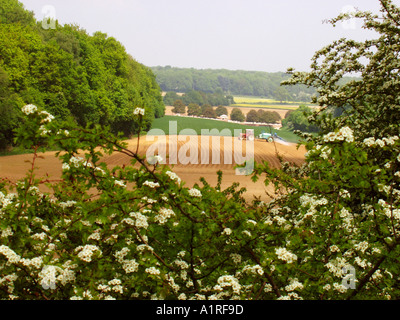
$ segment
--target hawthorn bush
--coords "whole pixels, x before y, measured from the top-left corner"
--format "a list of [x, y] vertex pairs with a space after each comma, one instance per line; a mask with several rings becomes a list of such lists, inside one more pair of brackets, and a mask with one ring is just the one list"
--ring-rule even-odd
[[[321, 127], [318, 137], [306, 137], [307, 154], [303, 166], [282, 162], [281, 168], [272, 168], [266, 163], [256, 165], [253, 176], [275, 186], [275, 193], [269, 202], [257, 199], [247, 204], [242, 195], [244, 191], [236, 184], [221, 190], [222, 172], [218, 173], [218, 185], [212, 186], [202, 178], [201, 183], [189, 189], [170, 167], [160, 164], [160, 158], [145, 159], [131, 149], [108, 129], [98, 126], [84, 128], [57, 120], [47, 112], [32, 105], [23, 107], [24, 121], [16, 133], [18, 145], [33, 149], [32, 168], [23, 180], [13, 183], [3, 179], [0, 196], [0, 298], [5, 299], [243, 299], [398, 299], [400, 295], [399, 239], [400, 227], [400, 143], [398, 122], [399, 90], [393, 90], [398, 84], [398, 62], [391, 53], [398, 48], [400, 11], [389, 1], [381, 0], [383, 17], [375, 17], [368, 13], [357, 13], [365, 22], [365, 27], [376, 29], [382, 36], [374, 42], [374, 50], [366, 50], [367, 43], [342, 42], [324, 49], [315, 56], [314, 69], [309, 73], [294, 73], [290, 83], [304, 83], [319, 88], [319, 101], [322, 108], [309, 119]], [[62, 179], [50, 182], [47, 177], [37, 177], [35, 166], [40, 153], [54, 147], [59, 148], [58, 156], [62, 162]], [[102, 160], [104, 155], [119, 152], [131, 157], [131, 163], [121, 167], [108, 167]], [[363, 73], [360, 80], [337, 86], [336, 81], [346, 73], [336, 74], [345, 66], [344, 71]], [[134, 115], [139, 127], [143, 124], [143, 109], [136, 109]], [[347, 110], [338, 118], [331, 117], [333, 107]], [[364, 53], [370, 58], [368, 66], [356, 63]], [[347, 53], [333, 61], [335, 51]]]

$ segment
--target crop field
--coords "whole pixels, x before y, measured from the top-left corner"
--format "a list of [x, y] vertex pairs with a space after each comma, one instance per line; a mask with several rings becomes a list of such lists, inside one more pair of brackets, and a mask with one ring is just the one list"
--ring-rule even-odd
[[[219, 137], [220, 142], [216, 144], [211, 135], [207, 142], [202, 145], [201, 143], [196, 144], [199, 159], [198, 164], [182, 164], [178, 163], [171, 166], [176, 174], [185, 182], [187, 186], [192, 186], [197, 183], [201, 184], [199, 179], [203, 177], [212, 185], [217, 185], [217, 176], [216, 172], [220, 169], [223, 173], [223, 180], [222, 187], [226, 188], [237, 182], [247, 190], [245, 196], [249, 201], [256, 196], [261, 197], [266, 200], [266, 192], [272, 193], [272, 187], [266, 187], [261, 180], [255, 183], [251, 181], [250, 176], [244, 176], [236, 175], [235, 170], [236, 163], [233, 160], [231, 164], [225, 164], [226, 148], [228, 148], [228, 153], [232, 152], [234, 160], [234, 151], [232, 147], [234, 138], [230, 137]], [[296, 144], [291, 144], [269, 143], [262, 140], [256, 140], [254, 143], [254, 162], [259, 163], [266, 161], [275, 167], [279, 166], [278, 154], [288, 161], [300, 164], [304, 161], [305, 148], [303, 146], [298, 149]], [[0, 176], [14, 182], [24, 178], [31, 166], [32, 154], [25, 154], [21, 155], [16, 155], [0, 157]], [[56, 180], [60, 178], [62, 165], [61, 161], [55, 156], [56, 152], [46, 152], [39, 157], [36, 161], [36, 177], [46, 180]], [[115, 153], [102, 159], [109, 167], [129, 165], [130, 161], [129, 157], [123, 154]], [[145, 156], [149, 147], [155, 144], [159, 147], [162, 142], [155, 138], [155, 141], [149, 141], [143, 136], [140, 140], [140, 144], [139, 153]], [[189, 144], [190, 149], [193, 150], [193, 140], [186, 139], [190, 141], [178, 141], [177, 148], [181, 148], [185, 145]], [[137, 143], [137, 137], [127, 141], [129, 148], [135, 151]], [[168, 152], [170, 142], [173, 136], [166, 136], [166, 143], [165, 147]], [[212, 158], [219, 154], [220, 158], [220, 163], [213, 163]], [[204, 155], [208, 155], [210, 161], [204, 161]], [[246, 151], [246, 147], [243, 147], [243, 156]]]
[[269, 110], [272, 109], [275, 111], [285, 110], [286, 111], [291, 110], [295, 110], [301, 105], [307, 105], [311, 107], [315, 107], [309, 103], [302, 102], [284, 101], [283, 102], [272, 99], [268, 99], [263, 97], [245, 96], [234, 96], [235, 103], [231, 105], [231, 107], [250, 108], [264, 108]]

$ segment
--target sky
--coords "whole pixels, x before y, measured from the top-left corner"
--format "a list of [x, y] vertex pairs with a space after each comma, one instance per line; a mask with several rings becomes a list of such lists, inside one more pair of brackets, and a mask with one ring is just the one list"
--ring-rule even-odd
[[[169, 66], [185, 68], [244, 70], [274, 72], [286, 71], [290, 67], [300, 71], [308, 71], [311, 63], [311, 59], [316, 51], [342, 37], [357, 40], [363, 40], [373, 37], [373, 33], [361, 28], [361, 21], [351, 20], [334, 27], [326, 21], [341, 13], [358, 10], [379, 13], [380, 6], [378, 0], [219, 0], [37, 0], [20, 0], [28, 10], [33, 11], [37, 20], [41, 20], [46, 16], [53, 16], [62, 24], [77, 24], [91, 34], [99, 30], [117, 39], [137, 61], [147, 66]], [[400, 0], [393, 0], [399, 6]]]

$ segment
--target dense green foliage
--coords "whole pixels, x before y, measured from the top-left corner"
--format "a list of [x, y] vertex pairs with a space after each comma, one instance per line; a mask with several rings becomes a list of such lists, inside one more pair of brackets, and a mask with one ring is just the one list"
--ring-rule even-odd
[[35, 21], [32, 14], [24, 10], [22, 5], [17, 0], [3, 0], [0, 15], [1, 22], [0, 27], [0, 114], [8, 115], [0, 119], [0, 148], [4, 148], [12, 142], [12, 130], [18, 126], [21, 106], [32, 103], [42, 107], [60, 119], [74, 121], [83, 126], [89, 123], [96, 123], [110, 126], [115, 133], [120, 131], [127, 135], [136, 133], [137, 128], [132, 113], [135, 107], [140, 105], [146, 109], [146, 124], [143, 129], [149, 128], [154, 117], [164, 116], [164, 108], [159, 87], [151, 70], [134, 60], [117, 40], [98, 31], [92, 35], [74, 25], [63, 25], [57, 24], [55, 29], [43, 29], [40, 23]]
[[285, 117], [282, 121], [282, 125], [287, 128], [294, 131], [309, 132], [317, 132], [318, 128], [315, 124], [311, 124], [308, 120], [308, 117], [311, 116], [312, 112], [311, 108], [307, 106], [301, 106], [297, 109], [288, 111]]
[[234, 121], [244, 122], [247, 119], [241, 110], [242, 109], [237, 108], [233, 108], [230, 115], [230, 119]]
[[281, 82], [288, 79], [290, 76], [282, 72], [278, 73], [273, 73], [250, 71], [234, 71], [222, 69], [218, 70], [208, 69], [204, 70], [179, 68], [171, 67], [151, 67], [156, 76], [156, 79], [163, 91], [188, 92], [193, 90], [211, 93], [221, 90], [230, 95], [262, 96], [275, 99], [281, 101], [287, 100], [309, 102], [311, 95], [315, 93], [315, 89], [300, 85], [287, 88], [279, 86]]
[[204, 105], [219, 106], [219, 105], [228, 106], [234, 102], [234, 98], [231, 95], [225, 96], [221, 89], [217, 90], [213, 93], [208, 93], [200, 91], [192, 90], [185, 93], [181, 96], [177, 95], [177, 93], [173, 91], [169, 91], [165, 93], [164, 100], [165, 105], [173, 105], [176, 100], [182, 100], [185, 105], [187, 106], [192, 103], [202, 106]]
[[277, 123], [281, 121], [281, 116], [275, 111], [271, 111], [259, 109], [260, 110], [253, 110], [253, 109], [248, 112], [246, 116], [246, 120], [247, 122], [266, 123]]

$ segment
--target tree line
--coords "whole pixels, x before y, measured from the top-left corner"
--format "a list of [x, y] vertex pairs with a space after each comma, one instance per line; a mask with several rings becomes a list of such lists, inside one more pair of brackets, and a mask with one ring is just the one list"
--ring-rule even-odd
[[20, 122], [20, 106], [31, 103], [40, 106], [60, 119], [73, 121], [82, 126], [93, 123], [111, 127], [113, 132], [122, 132], [126, 135], [134, 134], [137, 128], [132, 113], [136, 105], [146, 109], [144, 129], [149, 128], [153, 119], [164, 115], [164, 107], [159, 86], [151, 69], [134, 60], [126, 51], [122, 44], [115, 39], [102, 32], [97, 32], [91, 35], [77, 25], [55, 23], [55, 28], [45, 30], [40, 22], [36, 20], [33, 13], [25, 10], [23, 4], [16, 0], [3, 0], [0, 13], [0, 148], [4, 149], [13, 143], [13, 132]]
[[190, 68], [179, 68], [168, 66], [163, 67], [159, 66], [155, 67], [150, 67], [156, 76], [157, 81], [163, 91], [183, 92], [185, 93], [193, 90], [211, 93], [221, 91], [229, 95], [237, 95], [260, 96], [274, 99], [280, 101], [291, 101], [310, 102], [312, 95], [316, 92], [314, 88], [310, 88], [300, 84], [292, 87], [283, 87], [280, 85], [282, 81], [287, 80], [290, 76], [283, 72], [270, 73], [266, 72], [217, 69], [205, 69], [201, 70]]
[[[205, 104], [201, 106], [195, 103], [191, 103], [187, 106], [182, 102], [184, 101], [178, 99], [174, 102], [172, 112], [176, 114], [186, 114], [190, 116], [202, 117], [215, 119], [224, 115], [228, 116], [229, 113], [226, 107], [221, 105], [216, 107], [214, 107], [208, 104]], [[245, 116], [240, 108], [233, 108], [230, 114], [230, 119], [234, 121], [242, 122], [265, 123], [277, 123], [282, 120], [280, 115], [275, 111], [269, 111], [261, 109], [257, 110], [250, 110]]]
[[191, 90], [187, 92], [180, 96], [176, 92], [172, 91], [168, 91], [164, 96], [163, 100], [165, 105], [169, 105], [173, 106], [176, 100], [181, 100], [186, 106], [192, 103], [197, 104], [201, 106], [203, 105], [220, 106], [218, 105], [228, 106], [234, 102], [234, 98], [230, 95], [225, 95], [219, 88], [215, 92], [211, 93], [203, 92], [204, 91]]

